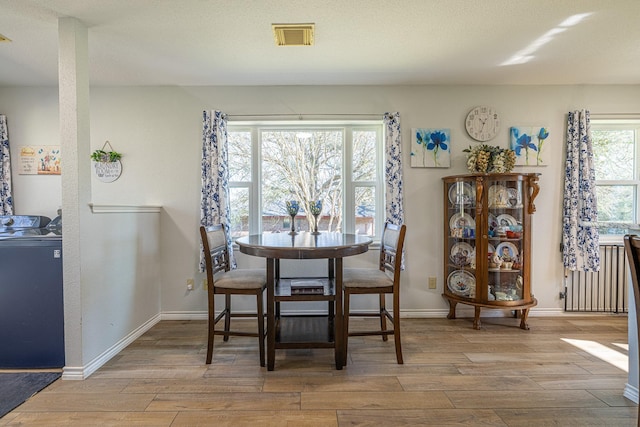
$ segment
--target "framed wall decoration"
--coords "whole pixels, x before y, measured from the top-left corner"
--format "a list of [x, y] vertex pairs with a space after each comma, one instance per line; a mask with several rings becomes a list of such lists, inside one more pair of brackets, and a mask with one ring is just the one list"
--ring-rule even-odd
[[516, 154], [516, 166], [546, 166], [547, 164], [544, 159], [544, 153], [545, 143], [549, 135], [548, 127], [539, 126], [519, 126], [510, 128], [510, 147]]
[[101, 149], [96, 150], [90, 155], [94, 167], [94, 171], [98, 179], [103, 182], [108, 183], [112, 182], [118, 179], [122, 172], [121, 153], [114, 151], [109, 141], [106, 141]]
[[41, 145], [39, 146], [23, 146], [20, 150], [20, 159], [19, 174], [24, 175], [61, 175], [61, 153], [60, 146], [54, 145]]
[[450, 129], [434, 128], [412, 128], [410, 157], [411, 155], [411, 167], [425, 167], [446, 168], [450, 167]]

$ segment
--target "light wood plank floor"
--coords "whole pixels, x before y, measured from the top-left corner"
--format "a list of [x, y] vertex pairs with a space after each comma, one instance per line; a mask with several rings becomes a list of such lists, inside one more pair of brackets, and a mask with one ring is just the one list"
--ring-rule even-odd
[[[622, 396], [627, 379], [627, 316], [604, 315], [594, 316], [533, 317], [529, 319], [530, 331], [518, 329], [519, 320], [510, 318], [483, 318], [483, 330], [472, 330], [472, 319], [402, 319], [405, 365], [396, 365], [392, 339], [385, 343], [378, 337], [350, 338], [348, 365], [341, 371], [334, 370], [332, 350], [277, 350], [276, 370], [271, 372], [259, 367], [256, 338], [233, 337], [225, 344], [217, 336], [213, 365], [205, 366], [206, 323], [202, 321], [162, 321], [85, 381], [57, 381], [0, 420], [0, 426], [269, 426], [438, 426], [457, 425], [513, 426], [636, 426], [636, 405]], [[353, 319], [355, 328], [372, 320]], [[249, 331], [254, 323], [236, 319]]]

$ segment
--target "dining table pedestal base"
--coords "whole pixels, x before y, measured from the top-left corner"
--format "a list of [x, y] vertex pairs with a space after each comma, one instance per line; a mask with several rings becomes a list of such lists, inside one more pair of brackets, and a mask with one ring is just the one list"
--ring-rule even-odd
[[[236, 240], [241, 252], [249, 255], [266, 257], [267, 298], [267, 370], [272, 371], [275, 367], [275, 349], [326, 348], [334, 348], [336, 370], [341, 370], [345, 364], [344, 357], [345, 341], [343, 335], [343, 257], [365, 253], [372, 240], [366, 236], [333, 232], [322, 232], [317, 235], [306, 232], [301, 232], [295, 236], [285, 235], [281, 233], [267, 233], [242, 237]], [[302, 278], [298, 279], [280, 278], [280, 259], [328, 259], [327, 276], [322, 278]], [[281, 312], [281, 303], [308, 301], [327, 302], [327, 316], [283, 316]]]

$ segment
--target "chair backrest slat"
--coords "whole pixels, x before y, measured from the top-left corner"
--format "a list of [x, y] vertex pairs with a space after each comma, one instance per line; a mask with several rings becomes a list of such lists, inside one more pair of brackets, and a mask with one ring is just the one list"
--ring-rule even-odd
[[216, 273], [230, 270], [229, 256], [227, 244], [226, 233], [223, 225], [215, 225], [206, 227], [201, 225], [200, 231], [204, 252], [206, 256], [205, 261], [208, 279], [208, 283], [213, 284], [213, 279]]
[[399, 274], [401, 269], [403, 248], [406, 231], [406, 225], [399, 226], [390, 223], [386, 223], [382, 235], [380, 250], [380, 258], [379, 267], [381, 271], [388, 271], [394, 274], [394, 286], [396, 286], [399, 281]]

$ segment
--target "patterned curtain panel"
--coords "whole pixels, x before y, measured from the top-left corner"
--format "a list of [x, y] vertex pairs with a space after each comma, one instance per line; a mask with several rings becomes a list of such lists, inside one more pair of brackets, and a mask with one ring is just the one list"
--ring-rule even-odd
[[565, 269], [573, 271], [599, 271], [600, 266], [598, 221], [592, 141], [590, 130], [590, 116], [587, 110], [568, 112], [567, 135], [567, 146], [563, 209], [563, 262]]
[[13, 204], [11, 188], [11, 166], [9, 144], [6, 116], [0, 114], [0, 215], [13, 215]]
[[403, 189], [402, 158], [401, 153], [401, 143], [400, 116], [398, 112], [384, 114], [383, 120], [385, 127], [385, 206], [386, 220], [394, 224], [399, 225], [404, 224]]
[[[224, 224], [228, 231], [230, 225], [228, 151], [227, 128], [227, 115], [220, 111], [203, 111], [203, 142], [201, 172], [201, 225], [207, 226], [215, 224]], [[234, 269], [236, 265], [229, 233], [227, 233], [230, 258], [230, 263]], [[205, 272], [205, 255], [200, 241], [200, 271]]]
[[[403, 188], [402, 158], [401, 151], [401, 145], [402, 143], [400, 125], [400, 116], [398, 112], [384, 113], [383, 120], [385, 131], [385, 210], [386, 216], [385, 221], [398, 225], [402, 225], [404, 221]], [[403, 250], [401, 269], [405, 270], [405, 256], [406, 250]]]

